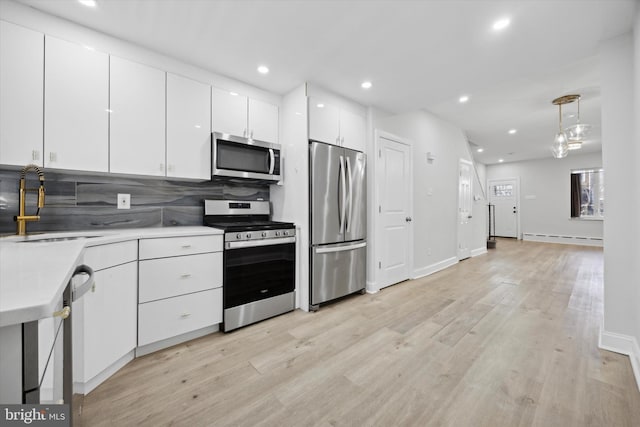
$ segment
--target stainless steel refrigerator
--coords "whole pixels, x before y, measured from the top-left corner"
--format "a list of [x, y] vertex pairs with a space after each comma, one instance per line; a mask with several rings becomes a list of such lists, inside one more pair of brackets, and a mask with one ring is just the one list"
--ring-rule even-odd
[[361, 152], [320, 142], [310, 141], [310, 222], [311, 226], [310, 247], [310, 310], [317, 310], [320, 304], [359, 291], [363, 292], [366, 284], [366, 155]]

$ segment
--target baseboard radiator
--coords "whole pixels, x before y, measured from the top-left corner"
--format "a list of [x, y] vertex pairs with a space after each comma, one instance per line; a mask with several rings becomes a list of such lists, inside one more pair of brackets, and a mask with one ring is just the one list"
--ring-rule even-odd
[[530, 233], [523, 233], [523, 240], [528, 241], [551, 243], [570, 244], [575, 245], [594, 246], [603, 247], [603, 238], [599, 237], [590, 237], [572, 236], [552, 234]]

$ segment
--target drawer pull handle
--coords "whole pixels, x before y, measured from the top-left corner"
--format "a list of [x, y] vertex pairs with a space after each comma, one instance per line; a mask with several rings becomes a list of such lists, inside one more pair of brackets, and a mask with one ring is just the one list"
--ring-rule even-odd
[[180, 277], [184, 279], [191, 277], [191, 274], [189, 273], [184, 273], [186, 274], [182, 274]]
[[70, 314], [71, 310], [72, 309], [68, 306], [65, 306], [62, 310], [54, 312], [53, 315], [55, 317], [61, 317], [63, 320], [68, 318]]
[[181, 247], [184, 249], [186, 249], [191, 248], [191, 244], [183, 244]]
[[269, 290], [267, 289], [264, 289], [260, 290], [261, 295], [262, 294], [264, 294], [268, 293]]
[[191, 313], [182, 313], [181, 316], [181, 318], [187, 318], [191, 316]]

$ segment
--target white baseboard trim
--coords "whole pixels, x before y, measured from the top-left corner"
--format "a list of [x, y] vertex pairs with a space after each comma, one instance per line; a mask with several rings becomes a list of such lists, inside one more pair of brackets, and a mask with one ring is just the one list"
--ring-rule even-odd
[[367, 281], [366, 284], [366, 292], [370, 294], [372, 294], [376, 293], [380, 291], [379, 287], [377, 286], [375, 282]]
[[89, 380], [83, 383], [74, 381], [73, 388], [74, 393], [86, 395], [110, 377], [135, 358], [134, 350], [132, 350]]
[[414, 269], [413, 274], [413, 279], [417, 279], [437, 272], [454, 265], [459, 262], [457, 257], [452, 257], [422, 268]]
[[554, 243], [578, 245], [591, 246], [603, 247], [603, 238], [596, 237], [571, 236], [555, 234], [533, 233], [526, 232], [528, 233], [523, 233], [523, 241], [531, 241], [549, 243]]
[[471, 250], [471, 257], [474, 257], [488, 253], [486, 245], [483, 247]]
[[637, 386], [640, 392], [640, 347], [635, 337], [605, 331], [603, 327], [600, 328], [599, 341], [598, 346], [602, 349], [629, 356]]

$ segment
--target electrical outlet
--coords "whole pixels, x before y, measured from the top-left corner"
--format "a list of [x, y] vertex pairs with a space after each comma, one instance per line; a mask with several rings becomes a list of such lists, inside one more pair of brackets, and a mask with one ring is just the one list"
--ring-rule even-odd
[[130, 194], [117, 194], [117, 208], [120, 209], [130, 209], [130, 198], [131, 198]]

